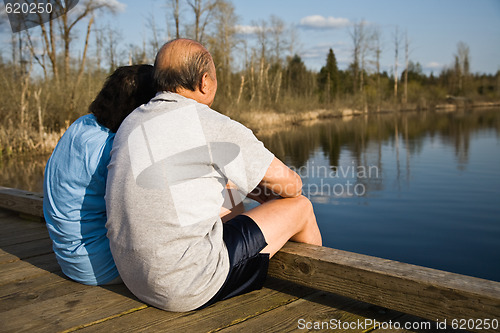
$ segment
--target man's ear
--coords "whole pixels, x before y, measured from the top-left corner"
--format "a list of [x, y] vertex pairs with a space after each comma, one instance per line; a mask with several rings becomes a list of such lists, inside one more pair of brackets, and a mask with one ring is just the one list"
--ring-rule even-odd
[[207, 72], [205, 73], [204, 73], [201, 79], [200, 85], [199, 89], [201, 93], [205, 94], [208, 93], [208, 81], [207, 83], [209, 73]]

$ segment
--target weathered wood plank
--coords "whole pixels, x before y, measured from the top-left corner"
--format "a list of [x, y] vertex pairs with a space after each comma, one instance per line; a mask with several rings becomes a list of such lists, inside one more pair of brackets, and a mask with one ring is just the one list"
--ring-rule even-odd
[[269, 279], [264, 288], [220, 302], [202, 310], [185, 313], [173, 313], [160, 310], [152, 307], [90, 326], [80, 332], [112, 331], [129, 332], [139, 332], [143, 331], [162, 332], [174, 330], [180, 332], [206, 332], [216, 330], [233, 325], [281, 306], [295, 301], [306, 295], [317, 291], [306, 287], [298, 286], [282, 280]]
[[46, 230], [46, 225], [39, 222], [30, 221], [23, 219], [18, 216], [9, 216], [0, 218], [0, 234], [5, 235], [11, 233], [19, 233], [20, 231], [24, 231], [32, 229]]
[[0, 186], [0, 207], [19, 212], [27, 214], [36, 216], [43, 217], [43, 194], [37, 193], [27, 191], [4, 187]]
[[24, 306], [37, 303], [65, 295], [75, 292], [80, 292], [86, 287], [83, 285], [70, 280], [64, 276], [62, 272], [58, 271], [51, 274], [45, 274], [22, 280], [15, 281], [2, 285], [0, 289], [0, 312], [3, 312]]
[[0, 218], [2, 218], [15, 215], [15, 213], [13, 211], [2, 208], [0, 208]]
[[24, 231], [20, 225], [18, 232], [13, 232], [13, 231], [5, 233], [0, 233], [0, 247], [4, 248], [3, 247], [32, 241], [41, 239], [48, 238], [48, 233], [44, 225], [40, 224], [40, 228], [33, 228], [25, 230]]
[[0, 249], [0, 264], [28, 258], [33, 257], [39, 255], [48, 254], [52, 252], [52, 242], [48, 237], [46, 238], [39, 239], [24, 243], [16, 244], [8, 246], [2, 246]]
[[30, 332], [34, 330], [41, 332], [51, 332], [60, 331], [83, 326], [89, 323], [97, 322], [145, 308], [147, 306], [136, 299], [125, 289], [124, 285], [105, 287], [82, 286], [82, 290], [76, 292], [72, 292], [60, 297], [52, 298], [42, 301], [33, 303], [0, 313], [0, 320], [3, 332]]
[[50, 254], [42, 255], [22, 260], [0, 264], [0, 286], [12, 282], [29, 278], [35, 277], [40, 275], [58, 271], [60, 268], [55, 258], [55, 254], [51, 253]]
[[269, 275], [338, 294], [432, 320], [450, 320], [458, 318], [500, 318], [500, 283], [388, 260], [342, 251], [328, 248], [290, 242], [271, 260]]
[[381, 311], [380, 307], [375, 306], [337, 295], [320, 291], [289, 304], [282, 306], [271, 311], [247, 320], [237, 325], [231, 326], [221, 332], [239, 332], [243, 331], [266, 332], [302, 332], [312, 330], [312, 331], [347, 332], [369, 332], [374, 326], [374, 317], [379, 321], [388, 321], [403, 315], [396, 311]]
[[47, 229], [44, 223], [36, 222], [23, 219], [18, 216], [8, 215], [10, 216], [0, 217], [0, 247], [3, 248], [17, 244], [25, 243], [42, 239], [45, 239], [49, 237]]

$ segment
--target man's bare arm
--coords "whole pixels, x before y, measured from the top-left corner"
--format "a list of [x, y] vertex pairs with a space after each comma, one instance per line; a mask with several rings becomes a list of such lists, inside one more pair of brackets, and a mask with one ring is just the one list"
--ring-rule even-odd
[[292, 198], [300, 196], [302, 192], [302, 181], [299, 175], [289, 168], [281, 161], [275, 157], [259, 185], [259, 187], [267, 189], [283, 198]]

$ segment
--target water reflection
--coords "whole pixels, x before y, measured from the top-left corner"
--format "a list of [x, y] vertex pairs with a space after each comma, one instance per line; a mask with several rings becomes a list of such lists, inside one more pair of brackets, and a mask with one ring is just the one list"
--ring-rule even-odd
[[43, 175], [46, 162], [49, 156], [47, 155], [35, 155], [33, 156], [19, 156], [15, 158], [4, 159], [0, 159], [0, 185], [3, 186], [37, 192], [43, 192]]
[[[479, 129], [493, 129], [500, 138], [500, 110], [496, 110], [466, 111], [450, 113], [434, 113], [430, 112], [414, 113], [378, 114], [359, 117], [343, 121], [339, 119], [325, 120], [313, 126], [297, 126], [260, 138], [272, 152], [290, 166], [302, 171], [301, 175], [305, 178], [312, 174], [312, 166], [324, 172], [323, 167], [328, 167], [331, 172], [347, 170], [350, 165], [354, 168], [361, 167], [368, 169], [376, 165], [380, 174], [383, 170], [382, 159], [382, 150], [384, 145], [389, 145], [396, 153], [396, 169], [398, 182], [407, 181], [411, 174], [410, 156], [421, 153], [425, 138], [439, 138], [441, 142], [454, 148], [458, 169], [465, 169], [468, 164], [471, 135]], [[0, 185], [41, 192], [44, 167], [49, 156], [27, 156], [8, 159], [0, 159]], [[383, 184], [379, 177], [351, 177], [366, 185], [368, 190], [380, 190]], [[325, 164], [316, 160], [314, 156], [319, 152], [329, 162]], [[341, 152], [350, 155], [341, 161]], [[304, 166], [310, 169], [304, 171]]]
[[305, 193], [314, 204], [316, 215], [326, 246], [494, 280], [500, 281], [500, 267], [498, 263], [500, 252], [500, 204], [500, 109], [446, 113], [411, 113], [372, 115], [355, 118], [349, 121], [329, 120], [313, 126], [297, 127], [261, 138], [274, 153], [302, 175]]
[[[432, 112], [412, 113], [378, 114], [359, 117], [343, 121], [339, 119], [327, 120], [312, 126], [298, 126], [260, 138], [274, 154], [296, 170], [301, 170], [303, 179], [315, 179], [314, 170], [328, 167], [333, 172], [339, 169], [344, 171], [349, 168], [369, 170], [377, 168], [379, 176], [383, 174], [382, 151], [388, 147], [395, 153], [395, 167], [397, 186], [407, 184], [411, 176], [411, 157], [422, 152], [426, 139], [448, 145], [454, 149], [457, 169], [464, 170], [468, 164], [471, 135], [481, 129], [494, 129], [498, 135], [500, 131], [500, 110], [463, 111], [448, 113], [436, 113]], [[384, 185], [380, 177], [373, 177], [373, 172], [371, 176], [353, 177], [342, 177], [364, 185], [368, 193], [382, 189]], [[319, 153], [327, 163], [318, 160]]]

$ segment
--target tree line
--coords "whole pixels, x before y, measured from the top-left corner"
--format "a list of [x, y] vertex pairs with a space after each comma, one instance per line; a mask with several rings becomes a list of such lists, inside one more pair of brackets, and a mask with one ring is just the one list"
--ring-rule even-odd
[[379, 29], [362, 21], [349, 26], [352, 54], [351, 64], [345, 69], [339, 69], [333, 48], [325, 56], [325, 65], [318, 71], [308, 69], [299, 54], [297, 47], [299, 43], [297, 31], [278, 17], [272, 16], [252, 23], [252, 34], [249, 38], [239, 25], [234, 6], [230, 0], [164, 0], [160, 12], [164, 12], [167, 24], [157, 24], [155, 14], [151, 13], [146, 25], [147, 35], [140, 45], [129, 43], [118, 28], [101, 22], [103, 15], [120, 15], [120, 4], [112, 1], [84, 0], [69, 14], [63, 12], [69, 0], [54, 0], [54, 9], [62, 14], [58, 19], [43, 23], [38, 27], [12, 35], [9, 52], [0, 53], [2, 101], [0, 108], [3, 116], [0, 120], [0, 154], [7, 155], [17, 151], [50, 151], [70, 122], [84, 114], [106, 78], [117, 66], [131, 64], [152, 63], [156, 53], [163, 43], [173, 38], [184, 37], [195, 39], [206, 45], [213, 56], [216, 66], [219, 88], [214, 108], [237, 119], [243, 114], [270, 111], [278, 113], [297, 113], [314, 109], [340, 110], [347, 108], [367, 111], [392, 110], [408, 108], [429, 108], [450, 98], [461, 98], [465, 100], [497, 100], [500, 96], [500, 71], [495, 74], [474, 74], [470, 68], [470, 49], [465, 43], [459, 42], [451, 64], [438, 74], [425, 75], [421, 65], [410, 58], [410, 40], [396, 28], [391, 37], [392, 47], [383, 52], [394, 52], [394, 64], [390, 73], [381, 70], [382, 34]]

